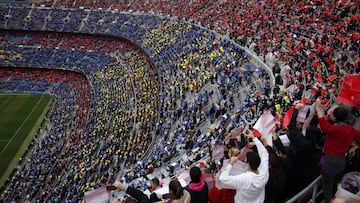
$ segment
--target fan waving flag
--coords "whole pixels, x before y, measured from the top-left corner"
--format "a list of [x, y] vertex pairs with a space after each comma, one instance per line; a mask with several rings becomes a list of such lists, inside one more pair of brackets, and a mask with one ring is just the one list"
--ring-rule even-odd
[[350, 74], [346, 76], [343, 83], [343, 84], [339, 93], [336, 99], [338, 101], [348, 104], [352, 106], [358, 106], [358, 102], [360, 98], [360, 75], [354, 75]]
[[[290, 124], [291, 118], [295, 108], [295, 105], [299, 103], [302, 104], [306, 104], [308, 101], [308, 99], [304, 97], [304, 98], [300, 99], [302, 100], [295, 101], [293, 106], [287, 111], [282, 119], [282, 125], [283, 127], [287, 127]], [[307, 106], [300, 110], [298, 116], [297, 121], [302, 122], [306, 119], [306, 115], [309, 107]]]
[[[275, 131], [276, 126], [276, 122], [274, 117], [271, 113], [271, 111], [265, 111], [259, 118], [253, 127], [254, 131], [259, 133], [266, 138], [267, 142], [268, 142], [269, 146], [272, 146], [272, 133], [274, 129]], [[254, 134], [256, 134], [255, 132]]]
[[282, 119], [282, 125], [283, 127], [287, 127], [290, 123], [291, 118], [295, 108], [293, 105], [292, 108], [291, 106], [287, 112], [286, 110], [286, 112]]
[[[310, 106], [308, 106], [309, 114], [307, 118], [305, 117], [306, 118], [302, 121], [300, 122], [303, 122], [302, 131], [302, 132], [305, 136], [306, 132], [306, 130], [314, 116], [316, 112], [315, 111], [315, 103], [314, 103]], [[299, 118], [299, 113], [298, 116]]]

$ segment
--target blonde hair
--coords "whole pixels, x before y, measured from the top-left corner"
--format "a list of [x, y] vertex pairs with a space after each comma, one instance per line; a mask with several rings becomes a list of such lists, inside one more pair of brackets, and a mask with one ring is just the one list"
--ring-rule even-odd
[[239, 156], [238, 155], [240, 154], [240, 150], [238, 148], [234, 147], [232, 147], [231, 149], [230, 147], [229, 153], [229, 157]]

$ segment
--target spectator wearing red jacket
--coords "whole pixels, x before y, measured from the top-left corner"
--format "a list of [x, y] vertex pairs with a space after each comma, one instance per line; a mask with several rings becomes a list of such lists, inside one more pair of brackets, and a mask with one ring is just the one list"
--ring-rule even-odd
[[318, 116], [320, 126], [325, 135], [325, 139], [324, 154], [325, 154], [324, 161], [321, 172], [322, 178], [322, 184], [324, 195], [325, 203], [329, 203], [334, 196], [336, 189], [337, 183], [339, 182], [346, 165], [346, 161], [345, 154], [349, 149], [355, 139], [358, 145], [360, 145], [360, 131], [353, 128], [353, 126], [349, 124], [345, 123], [346, 118], [348, 113], [344, 107], [338, 107], [334, 109], [333, 114], [328, 117], [334, 123], [330, 123], [325, 117], [320, 107], [321, 103], [320, 99], [317, 99], [315, 105], [316, 112]]

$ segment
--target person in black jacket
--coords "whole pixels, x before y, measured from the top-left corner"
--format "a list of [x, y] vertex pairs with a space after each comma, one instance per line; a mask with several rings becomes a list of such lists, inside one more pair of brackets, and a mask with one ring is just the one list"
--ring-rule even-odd
[[113, 185], [117, 188], [118, 191], [125, 191], [131, 197], [128, 197], [122, 200], [115, 199], [112, 203], [151, 203], [151, 202], [146, 194], [145, 194], [141, 191], [133, 187], [126, 185], [128, 184], [123, 184], [119, 182], [115, 182]]
[[190, 193], [191, 197], [191, 202], [196, 203], [208, 203], [208, 188], [207, 183], [203, 180], [201, 180], [201, 171], [199, 167], [195, 166], [190, 169], [190, 174], [191, 182], [184, 188]]
[[302, 125], [297, 122], [298, 111], [305, 105], [300, 103], [295, 106], [294, 111], [292, 115], [290, 123], [288, 127], [288, 137], [290, 141], [289, 147], [295, 151], [294, 173], [294, 177], [293, 184], [296, 188], [295, 187], [295, 191], [306, 186], [309, 182], [309, 177], [312, 172], [313, 174], [313, 165], [317, 165], [312, 159], [316, 150], [316, 137], [321, 136], [321, 132], [319, 128], [315, 126], [308, 126], [306, 130], [305, 137], [302, 133]]

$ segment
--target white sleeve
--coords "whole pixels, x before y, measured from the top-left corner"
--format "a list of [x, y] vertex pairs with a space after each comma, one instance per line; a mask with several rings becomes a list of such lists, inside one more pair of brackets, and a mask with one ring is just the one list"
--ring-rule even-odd
[[256, 138], [255, 137], [254, 142], [257, 148], [259, 156], [261, 160], [260, 164], [258, 168], [259, 173], [264, 174], [264, 173], [268, 173], [269, 167], [269, 155], [267, 150], [258, 138]]
[[232, 166], [231, 164], [228, 164], [224, 169], [221, 174], [219, 178], [220, 181], [228, 187], [230, 188], [228, 189], [236, 189], [240, 188], [242, 184], [241, 183], [243, 182], [244, 176], [243, 174], [233, 176], [229, 174], [231, 170]]

